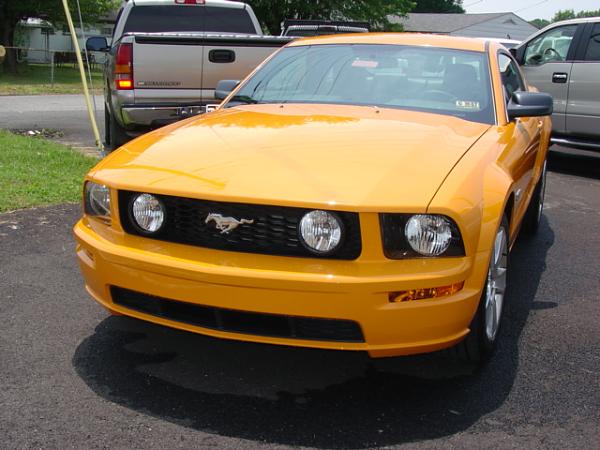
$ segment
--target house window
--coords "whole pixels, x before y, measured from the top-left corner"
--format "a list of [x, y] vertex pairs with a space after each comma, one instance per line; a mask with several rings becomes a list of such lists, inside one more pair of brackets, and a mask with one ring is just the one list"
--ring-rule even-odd
[[42, 34], [45, 35], [55, 35], [55, 31], [54, 28], [42, 28], [41, 31]]
[[65, 35], [70, 35], [70, 31], [68, 26], [67, 25], [63, 25], [62, 34]]

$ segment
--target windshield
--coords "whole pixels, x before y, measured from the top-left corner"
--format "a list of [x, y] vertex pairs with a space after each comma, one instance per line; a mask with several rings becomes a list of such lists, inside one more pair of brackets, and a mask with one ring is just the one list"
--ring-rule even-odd
[[374, 106], [422, 111], [455, 116], [471, 121], [493, 124], [495, 120], [491, 92], [489, 70], [485, 53], [439, 48], [392, 45], [345, 45], [311, 45], [288, 47], [279, 52], [248, 81], [225, 106], [230, 107], [244, 103], [312, 103]]

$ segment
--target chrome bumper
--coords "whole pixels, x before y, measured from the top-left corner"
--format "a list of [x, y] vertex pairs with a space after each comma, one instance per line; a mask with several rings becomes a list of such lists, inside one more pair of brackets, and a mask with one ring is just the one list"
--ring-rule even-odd
[[182, 106], [152, 106], [148, 105], [140, 106], [123, 106], [121, 110], [123, 121], [125, 126], [136, 126], [153, 127], [166, 125], [192, 116], [212, 111], [219, 105], [208, 104], [206, 105]]

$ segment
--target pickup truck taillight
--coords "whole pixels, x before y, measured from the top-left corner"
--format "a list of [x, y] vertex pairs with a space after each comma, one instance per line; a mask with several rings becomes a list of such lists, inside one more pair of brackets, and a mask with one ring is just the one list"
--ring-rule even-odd
[[175, 0], [176, 5], [177, 4], [194, 5], [198, 4], [203, 5], [205, 4], [205, 0]]
[[115, 63], [115, 86], [117, 90], [131, 90], [134, 88], [133, 69], [133, 45], [130, 43], [123, 43], [119, 45], [116, 54]]

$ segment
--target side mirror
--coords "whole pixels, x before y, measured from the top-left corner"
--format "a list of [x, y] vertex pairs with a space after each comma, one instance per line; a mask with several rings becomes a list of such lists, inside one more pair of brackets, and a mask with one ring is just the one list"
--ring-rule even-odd
[[106, 37], [97, 36], [95, 37], [91, 37], [87, 39], [86, 44], [86, 49], [89, 51], [103, 52], [107, 52], [109, 49], [108, 43]]
[[553, 113], [553, 98], [549, 94], [533, 92], [518, 91], [514, 92], [507, 106], [507, 110], [509, 121], [519, 117], [527, 117], [548, 116]]
[[241, 80], [220, 80], [217, 84], [214, 95], [216, 99], [220, 100], [224, 100], [239, 84]]

